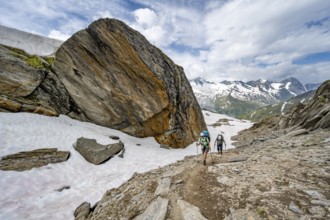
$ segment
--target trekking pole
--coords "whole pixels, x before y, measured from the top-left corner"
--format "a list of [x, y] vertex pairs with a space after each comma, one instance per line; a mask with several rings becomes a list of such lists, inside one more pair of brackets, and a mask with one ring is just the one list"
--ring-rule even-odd
[[[210, 151], [211, 160], [213, 165], [214, 164], [214, 161], [213, 161], [213, 156], [212, 156], [211, 150]], [[210, 148], [211, 149], [211, 148]]]
[[212, 153], [210, 153], [211, 157], [212, 164], [214, 164]]
[[[197, 149], [196, 159], [198, 156], [198, 144], [196, 142], [196, 151]], [[199, 162], [199, 160], [196, 161]]]

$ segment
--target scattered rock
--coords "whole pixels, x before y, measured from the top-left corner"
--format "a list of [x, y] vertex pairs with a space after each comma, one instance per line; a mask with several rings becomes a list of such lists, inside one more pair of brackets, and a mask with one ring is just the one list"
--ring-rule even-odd
[[119, 155], [118, 156], [118, 157], [123, 158], [124, 158], [125, 148], [123, 148]]
[[300, 211], [300, 209], [295, 203], [291, 201], [290, 205], [289, 206], [289, 210], [290, 210], [296, 213], [301, 214], [303, 213], [301, 209]]
[[181, 210], [181, 214], [182, 214], [184, 220], [207, 220], [201, 213], [199, 208], [183, 200], [178, 200], [177, 202]]
[[55, 191], [62, 192], [63, 190], [70, 189], [70, 186], [64, 186], [60, 187], [60, 188], [55, 190]]
[[234, 158], [230, 158], [229, 157], [228, 162], [232, 163], [235, 162], [242, 162], [247, 160], [249, 158], [247, 157], [232, 157]]
[[158, 186], [156, 190], [155, 195], [162, 195], [166, 193], [167, 193], [170, 188], [171, 182], [171, 178], [169, 177], [164, 177], [166, 178], [161, 178], [158, 182]]
[[117, 136], [111, 135], [108, 137], [114, 140], [119, 140], [121, 139]]
[[108, 160], [109, 159], [114, 155], [120, 152], [124, 148], [124, 144], [121, 142], [113, 144], [105, 145], [98, 144], [95, 139], [89, 139], [81, 137], [77, 141], [74, 146], [74, 150], [75, 149], [89, 162], [93, 164], [97, 165]]
[[0, 161], [0, 170], [9, 170], [22, 171], [27, 170], [38, 167], [44, 166], [50, 163], [58, 163], [67, 161], [70, 155], [70, 152], [66, 151], [59, 151], [55, 148], [47, 148], [43, 149], [39, 149], [31, 151], [23, 151], [18, 153], [5, 156], [2, 157]]
[[314, 190], [303, 190], [304, 192], [310, 196], [315, 199], [320, 199], [324, 198], [324, 196], [318, 192]]
[[164, 145], [162, 144], [161, 143], [160, 148], [167, 149], [171, 149], [168, 145]]
[[325, 207], [330, 207], [330, 200], [312, 200], [311, 203], [315, 205], [319, 205]]

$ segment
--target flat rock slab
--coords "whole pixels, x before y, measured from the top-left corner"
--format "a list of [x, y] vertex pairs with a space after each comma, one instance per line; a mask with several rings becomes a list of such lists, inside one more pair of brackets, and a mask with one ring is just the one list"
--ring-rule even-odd
[[143, 213], [135, 218], [133, 219], [136, 220], [165, 220], [168, 206], [169, 200], [164, 198], [159, 197], [151, 203]]
[[178, 200], [177, 203], [179, 206], [181, 210], [182, 215], [184, 220], [207, 220], [201, 213], [199, 208], [183, 200]]
[[105, 145], [98, 144], [95, 139], [89, 139], [81, 137], [77, 141], [74, 146], [75, 150], [76, 150], [89, 162], [96, 165], [100, 164], [106, 161], [112, 157], [116, 154], [123, 150], [124, 146], [125, 145], [121, 142], [113, 144]]
[[249, 158], [247, 157], [232, 157], [234, 158], [230, 158], [229, 157], [228, 162], [232, 163], [233, 162], [242, 162], [247, 160]]
[[289, 133], [282, 137], [284, 139], [286, 139], [291, 138], [296, 136], [308, 134], [308, 131], [305, 129], [298, 129], [300, 130], [295, 130]]
[[155, 192], [155, 195], [161, 195], [168, 192], [169, 189], [171, 184], [171, 178], [169, 177], [164, 177], [166, 178], [161, 178], [158, 182], [158, 186]]
[[57, 163], [66, 161], [69, 157], [70, 156], [70, 152], [66, 151], [58, 151], [57, 148], [49, 148], [45, 149], [39, 149], [31, 151], [25, 151], [14, 154], [8, 155], [1, 158], [0, 163], [0, 170], [10, 170], [21, 171], [28, 170], [33, 168], [40, 167], [46, 165], [50, 163]]

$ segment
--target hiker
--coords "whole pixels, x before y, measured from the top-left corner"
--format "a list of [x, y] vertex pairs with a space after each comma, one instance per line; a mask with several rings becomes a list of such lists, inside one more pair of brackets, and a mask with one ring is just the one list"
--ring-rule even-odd
[[208, 131], [203, 131], [200, 135], [198, 142], [196, 144], [197, 146], [201, 145], [202, 146], [201, 151], [202, 149], [202, 156], [203, 164], [206, 165], [206, 163], [207, 155], [211, 148], [210, 147], [210, 137]]
[[214, 149], [216, 145], [217, 147], [218, 154], [221, 154], [219, 153], [224, 154], [222, 153], [223, 149], [223, 145], [224, 143], [226, 147], [226, 143], [222, 134], [218, 134], [218, 135], [214, 143]]

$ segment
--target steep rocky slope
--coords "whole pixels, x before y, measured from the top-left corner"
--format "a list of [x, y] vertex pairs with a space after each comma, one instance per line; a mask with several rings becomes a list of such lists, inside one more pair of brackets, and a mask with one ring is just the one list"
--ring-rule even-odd
[[262, 120], [263, 119], [278, 115], [278, 116], [283, 115], [288, 112], [295, 106], [300, 103], [305, 104], [311, 100], [314, 97], [316, 90], [312, 90], [307, 92], [290, 99], [287, 101], [272, 105], [265, 106], [251, 112], [245, 114], [240, 117], [242, 119], [250, 120], [251, 121], [258, 122]]

